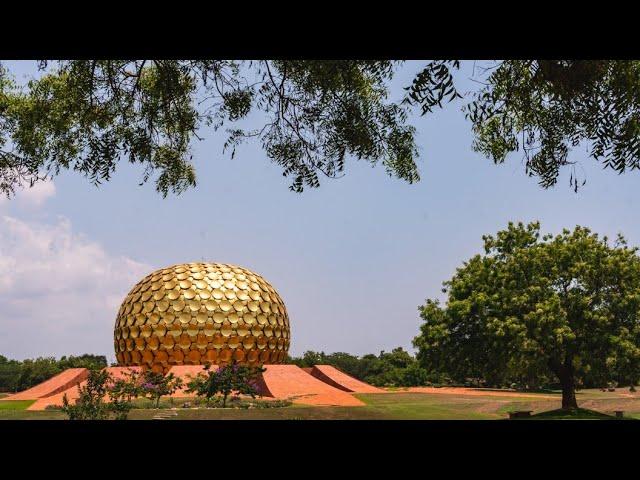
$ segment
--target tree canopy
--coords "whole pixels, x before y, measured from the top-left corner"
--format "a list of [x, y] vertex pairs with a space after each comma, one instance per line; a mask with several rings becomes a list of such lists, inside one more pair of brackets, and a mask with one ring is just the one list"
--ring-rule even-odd
[[507, 229], [484, 237], [485, 255], [476, 255], [458, 268], [452, 279], [443, 284], [447, 299], [443, 306], [438, 300], [429, 300], [419, 309], [423, 324], [414, 344], [418, 349], [417, 359], [425, 369], [445, 371], [455, 378], [481, 377], [496, 385], [553, 375], [557, 377], [563, 388], [563, 408], [576, 408], [575, 388], [577, 383], [589, 382], [600, 386], [617, 377], [634, 384], [640, 376], [640, 259], [637, 248], [630, 248], [621, 235], [613, 242], [580, 226], [557, 235], [541, 235], [539, 222], [526, 225], [510, 223]]
[[[8, 69], [0, 67], [0, 192], [10, 195], [18, 185], [31, 184], [66, 169], [76, 170], [96, 184], [109, 180], [121, 160], [143, 165], [142, 183], [154, 178], [156, 189], [165, 196], [170, 192], [179, 193], [197, 183], [191, 152], [193, 142], [208, 129], [226, 131], [225, 149], [233, 157], [239, 143], [253, 138], [261, 144], [268, 158], [282, 168], [282, 173], [291, 179], [290, 188], [298, 193], [307, 187], [318, 187], [322, 178], [343, 176], [348, 158], [382, 164], [388, 174], [411, 183], [419, 180], [414, 110], [426, 115], [446, 102], [460, 100], [475, 134], [474, 148], [500, 164], [510, 152], [524, 153], [526, 174], [537, 177], [544, 188], [554, 185], [562, 168], [574, 166], [568, 158], [570, 148], [586, 143], [593, 159], [619, 172], [640, 168], [640, 61], [567, 61], [513, 60], [488, 62], [481, 68], [473, 67], [472, 77], [482, 85], [477, 91], [460, 93], [456, 86], [454, 72], [462, 67], [459, 61], [439, 60], [428, 62], [406, 89], [405, 98], [390, 100], [390, 81], [404, 62], [384, 60], [315, 60], [241, 61], [219, 60], [76, 60], [39, 63], [43, 73], [23, 87], [17, 84]], [[246, 129], [244, 120], [251, 115], [258, 119], [256, 128]], [[584, 182], [572, 170], [570, 181], [575, 190]]]

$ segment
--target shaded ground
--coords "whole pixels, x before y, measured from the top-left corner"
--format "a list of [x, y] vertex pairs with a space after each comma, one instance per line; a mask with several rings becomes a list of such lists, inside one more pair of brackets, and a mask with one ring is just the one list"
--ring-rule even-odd
[[[362, 407], [323, 407], [294, 405], [282, 408], [254, 409], [249, 410], [233, 409], [187, 409], [179, 408], [184, 399], [174, 399], [177, 416], [168, 419], [230, 419], [285, 419], [289, 420], [306, 419], [482, 419], [508, 419], [508, 412], [515, 410], [532, 410], [534, 414], [558, 409], [560, 405], [560, 394], [542, 394], [504, 391], [500, 392], [464, 389], [457, 391], [451, 389], [447, 392], [427, 393], [400, 391], [377, 394], [356, 394], [366, 405]], [[580, 408], [611, 414], [616, 410], [624, 410], [627, 417], [640, 419], [640, 394], [632, 394], [626, 389], [619, 389], [614, 392], [602, 392], [598, 390], [584, 390], [577, 394]], [[0, 419], [62, 419], [66, 417], [60, 412], [48, 410], [39, 412], [26, 411], [29, 402], [0, 402], [12, 406], [3, 406], [0, 410]], [[130, 419], [150, 419], [159, 413], [168, 410], [132, 409]], [[169, 400], [163, 400], [162, 405], [168, 407], [172, 406]]]
[[[506, 415], [487, 413], [474, 410], [473, 400], [469, 401], [464, 399], [444, 399], [439, 396], [434, 396], [412, 393], [386, 393], [382, 394], [361, 394], [355, 395], [366, 403], [365, 407], [320, 407], [295, 405], [283, 408], [240, 410], [203, 409], [199, 410], [177, 409], [178, 416], [172, 419], [286, 419], [290, 420], [315, 419], [340, 420], [353, 419], [489, 419], [506, 417]], [[129, 417], [133, 419], [144, 419], [151, 418], [157, 413], [152, 410], [135, 410]]]
[[449, 394], [469, 396], [477, 396], [490, 397], [494, 396], [501, 397], [524, 398], [529, 398], [548, 399], [555, 400], [558, 395], [540, 394], [525, 392], [521, 392], [504, 390], [456, 387], [407, 387], [409, 388], [398, 389], [394, 391], [404, 391], [416, 393], [441, 394]]
[[537, 420], [573, 420], [577, 419], [584, 420], [610, 420], [615, 418], [614, 416], [599, 412], [581, 408], [576, 409], [578, 410], [564, 410], [560, 409], [542, 412], [535, 415], [530, 419]]

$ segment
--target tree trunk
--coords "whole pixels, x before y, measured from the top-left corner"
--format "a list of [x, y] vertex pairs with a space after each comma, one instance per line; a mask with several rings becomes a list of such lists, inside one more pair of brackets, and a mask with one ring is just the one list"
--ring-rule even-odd
[[578, 407], [575, 392], [575, 383], [572, 375], [565, 380], [561, 382], [562, 386], [562, 409], [577, 409]]
[[571, 356], [565, 359], [564, 365], [557, 362], [550, 361], [549, 365], [560, 381], [562, 389], [562, 410], [578, 409], [575, 391], [575, 382], [574, 371]]
[[562, 388], [562, 409], [565, 410], [578, 408], [575, 391], [575, 380], [572, 369], [568, 368], [562, 368], [558, 375]]

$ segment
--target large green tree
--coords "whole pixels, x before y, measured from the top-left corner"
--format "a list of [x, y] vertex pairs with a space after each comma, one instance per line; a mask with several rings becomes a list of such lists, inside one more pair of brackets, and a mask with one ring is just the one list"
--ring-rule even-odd
[[413, 344], [419, 349], [417, 358], [426, 369], [443, 369], [458, 377], [472, 376], [502, 380], [534, 375], [554, 375], [562, 385], [562, 408], [576, 408], [576, 381], [586, 375], [604, 380], [619, 372], [636, 382], [640, 373], [640, 260], [636, 248], [629, 247], [621, 235], [613, 242], [579, 226], [555, 236], [541, 234], [538, 222], [526, 225], [510, 223], [507, 229], [484, 238], [485, 254], [475, 256], [458, 268], [452, 279], [444, 283], [447, 300], [443, 306], [436, 300], [429, 300], [419, 309], [423, 324]]
[[[0, 65], [0, 193], [12, 194], [17, 185], [33, 183], [66, 169], [76, 170], [97, 184], [109, 180], [121, 159], [143, 165], [143, 182], [153, 178], [160, 193], [180, 192], [196, 184], [196, 173], [191, 162], [191, 144], [208, 130], [226, 129], [225, 147], [233, 157], [237, 145], [247, 139], [259, 140], [268, 158], [280, 166], [295, 192], [319, 186], [321, 177], [337, 178], [343, 174], [349, 157], [382, 164], [390, 175], [412, 182], [419, 181], [414, 121], [410, 116], [412, 110], [427, 114], [449, 101], [465, 98], [463, 106], [475, 132], [474, 148], [500, 164], [511, 152], [523, 152], [527, 174], [538, 177], [544, 188], [555, 184], [562, 167], [574, 167], [568, 155], [571, 148], [585, 143], [594, 159], [619, 172], [640, 167], [640, 61], [571, 61], [515, 60], [463, 64], [480, 87], [463, 95], [457, 90], [454, 72], [462, 67], [459, 61], [438, 60], [427, 62], [407, 88], [404, 98], [390, 99], [389, 84], [403, 62], [383, 60], [306, 61], [302, 60], [255, 61], [205, 60], [75, 60], [41, 63], [42, 74], [24, 87], [17, 85], [9, 71]], [[576, 190], [583, 181], [573, 170], [569, 181]], [[246, 129], [249, 114], [256, 128]]]

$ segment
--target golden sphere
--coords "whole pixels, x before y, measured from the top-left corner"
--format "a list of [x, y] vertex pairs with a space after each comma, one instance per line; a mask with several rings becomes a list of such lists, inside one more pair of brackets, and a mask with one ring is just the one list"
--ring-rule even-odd
[[153, 272], [136, 284], [122, 303], [115, 322], [114, 347], [119, 365], [148, 367], [158, 371], [165, 371], [173, 365], [206, 364], [220, 364], [235, 360], [239, 363], [252, 365], [282, 363], [287, 355], [290, 342], [290, 328], [286, 307], [275, 289], [261, 276], [247, 269], [233, 265], [212, 263], [191, 263], [176, 265]]

